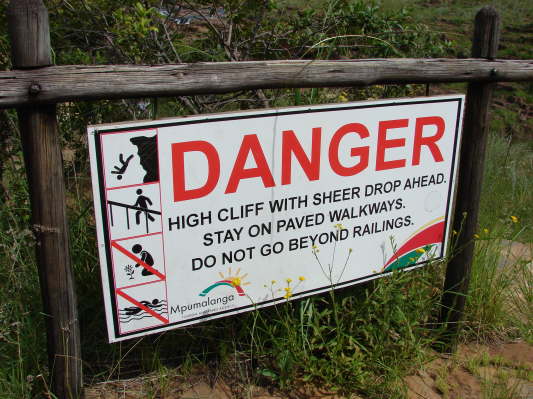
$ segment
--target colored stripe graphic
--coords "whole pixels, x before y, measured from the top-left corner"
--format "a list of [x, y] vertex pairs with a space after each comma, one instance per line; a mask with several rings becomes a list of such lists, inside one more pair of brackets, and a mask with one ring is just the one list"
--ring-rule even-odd
[[200, 296], [206, 296], [210, 291], [219, 286], [229, 286], [235, 288], [239, 296], [245, 296], [245, 292], [243, 290], [240, 285], [235, 285], [229, 280], [222, 280], [213, 284], [202, 291], [199, 295]]
[[158, 319], [165, 324], [169, 324], [169, 320], [160, 315], [156, 312], [141, 303], [119, 289], [118, 290], [117, 288], [116, 293], [121, 296], [125, 299], [146, 312]]
[[150, 272], [157, 276], [162, 280], [165, 280], [165, 276], [156, 269], [151, 266], [150, 266], [135, 255], [130, 252], [123, 247], [115, 241], [111, 241], [111, 245], [125, 255], [137, 263]]
[[[400, 247], [394, 254], [385, 264], [382, 270], [385, 271], [389, 269], [397, 269], [396, 264], [392, 268], [392, 263], [407, 255], [411, 254], [414, 250], [416, 254], [416, 250], [422, 248], [423, 248], [425, 252], [430, 245], [443, 242], [445, 224], [444, 226], [444, 221], [440, 222], [430, 226], [416, 234]], [[418, 259], [419, 255], [415, 258]]]
[[436, 246], [436, 244], [431, 244], [433, 245], [428, 245], [417, 249], [406, 254], [400, 257], [389, 265], [384, 271], [390, 271], [400, 269], [411, 266], [416, 264], [419, 259], [424, 253], [429, 252], [432, 248]]

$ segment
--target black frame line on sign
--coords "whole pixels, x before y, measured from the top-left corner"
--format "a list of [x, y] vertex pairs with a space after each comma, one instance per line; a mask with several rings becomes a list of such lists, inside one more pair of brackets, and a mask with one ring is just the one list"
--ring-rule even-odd
[[[447, 225], [452, 205], [451, 199], [454, 189], [453, 181], [454, 176], [463, 102], [463, 97], [453, 98], [453, 95], [442, 99], [409, 101], [409, 100], [397, 99], [378, 104], [364, 105], [352, 105], [320, 108], [316, 109], [303, 109], [276, 112], [276, 109], [269, 109], [267, 113], [256, 113], [248, 115], [230, 116], [219, 116], [215, 114], [204, 119], [187, 120], [168, 122], [147, 121], [146, 125], [133, 127], [122, 127], [107, 129], [99, 129], [95, 126], [93, 131], [99, 183], [99, 188], [102, 218], [107, 215], [107, 205], [105, 199], [104, 175], [101, 142], [101, 135], [105, 133], [155, 129], [158, 135], [157, 128], [203, 123], [245, 119], [249, 119], [334, 111], [375, 108], [402, 105], [409, 105], [452, 102], [458, 102], [455, 132], [446, 209], [444, 220], [445, 229], [439, 257], [417, 263], [401, 270], [408, 271], [421, 267], [427, 263], [443, 259], [445, 245], [448, 241], [449, 230], [452, 226]], [[121, 340], [129, 336], [138, 335], [142, 332], [151, 333], [162, 329], [167, 330], [174, 326], [187, 325], [199, 320], [217, 318], [222, 315], [230, 315], [239, 313], [245, 309], [260, 308], [265, 307], [270, 304], [288, 301], [282, 298], [273, 299], [254, 304], [247, 305], [171, 323], [153, 327], [149, 327], [129, 333], [120, 334], [117, 315], [116, 296], [114, 289], [114, 281], [111, 250], [110, 237], [106, 220], [102, 220], [107, 267], [108, 283], [113, 314], [114, 340]], [[393, 272], [378, 272], [370, 275], [293, 294], [292, 298], [299, 298], [329, 291], [329, 290], [354, 285], [359, 282], [363, 282], [390, 275]]]

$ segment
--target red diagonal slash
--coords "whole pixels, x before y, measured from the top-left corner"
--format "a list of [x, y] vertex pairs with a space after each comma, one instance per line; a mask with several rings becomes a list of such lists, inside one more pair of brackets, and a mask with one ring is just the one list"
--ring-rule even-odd
[[146, 312], [158, 319], [165, 324], [169, 324], [169, 320], [163, 317], [156, 312], [141, 303], [120, 290], [121, 289], [116, 289], [116, 293], [121, 296], [128, 301], [132, 303]]
[[160, 278], [160, 279], [165, 280], [165, 276], [157, 270], [149, 265], [117, 243], [116, 241], [111, 241], [111, 245], [128, 257], [133, 260], [147, 270]]

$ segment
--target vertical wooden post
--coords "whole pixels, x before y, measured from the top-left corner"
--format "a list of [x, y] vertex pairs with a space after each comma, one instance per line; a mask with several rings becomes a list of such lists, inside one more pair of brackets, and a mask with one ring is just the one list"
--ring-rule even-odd
[[[17, 110], [22, 138], [23, 149], [29, 183], [32, 214], [32, 229], [36, 239], [36, 251], [40, 282], [46, 321], [48, 354], [53, 393], [60, 399], [66, 398], [70, 399], [79, 397], [81, 393], [82, 378], [81, 357], [77, 305], [73, 282], [69, 251], [62, 158], [57, 128], [56, 105], [23, 107]], [[43, 67], [51, 64], [51, 55], [48, 13], [41, 0], [11, 0], [7, 10], [8, 24], [12, 50], [13, 66], [18, 69]], [[29, 95], [37, 95], [42, 90], [37, 81], [28, 86]]]
[[[443, 294], [440, 320], [444, 325], [443, 341], [445, 350], [452, 352], [456, 349], [457, 339], [468, 290], [474, 251], [474, 234], [476, 233], [483, 175], [485, 152], [488, 134], [488, 112], [494, 84], [490, 83], [469, 83], [467, 92], [459, 170], [458, 188], [455, 207], [454, 230], [458, 232], [457, 243], [458, 252], [454, 254], [447, 267]], [[472, 57], [477, 58], [495, 59], [499, 41], [499, 16], [494, 8], [488, 6], [481, 9], [476, 15], [472, 51]]]

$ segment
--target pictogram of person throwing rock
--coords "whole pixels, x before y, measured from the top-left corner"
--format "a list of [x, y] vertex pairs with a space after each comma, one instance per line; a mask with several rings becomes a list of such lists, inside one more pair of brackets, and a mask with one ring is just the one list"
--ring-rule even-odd
[[[136, 193], [138, 196], [136, 202], [132, 205], [143, 209], [149, 210], [148, 209], [148, 207], [152, 205], [152, 201], [146, 196], [141, 194], [143, 193], [142, 189], [138, 189], [137, 188]], [[135, 214], [136, 224], [139, 225], [140, 223], [140, 217], [142, 213], [145, 213], [148, 219], [153, 222], [155, 219], [147, 212], [141, 210], [137, 210]]]
[[[153, 268], [154, 262], [154, 260], [152, 256], [148, 251], [144, 250], [140, 244], [135, 244], [132, 248], [132, 252], [137, 255], [140, 255], [140, 259], [149, 266]], [[142, 276], [148, 276], [154, 274], [151, 272], [143, 267], [142, 273], [141, 271]], [[136, 268], [140, 266], [142, 267], [142, 265], [138, 263], [134, 265]]]

